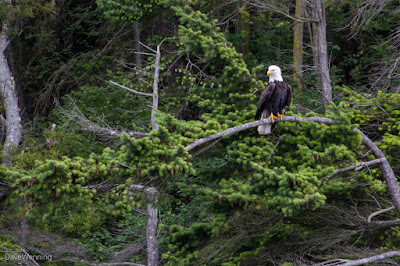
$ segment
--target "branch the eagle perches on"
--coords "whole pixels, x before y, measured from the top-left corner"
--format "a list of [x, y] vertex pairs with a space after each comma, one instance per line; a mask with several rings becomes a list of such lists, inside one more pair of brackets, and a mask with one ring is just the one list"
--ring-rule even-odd
[[[378, 164], [386, 183], [388, 192], [392, 200], [395, 209], [400, 215], [400, 193], [395, 175], [384, 154], [364, 133], [357, 128], [354, 128], [353, 131], [359, 132], [363, 140], [363, 144], [367, 146], [372, 151], [376, 158], [377, 159], [370, 162], [371, 163], [356, 164], [354, 168], [358, 168], [367, 165]], [[247, 123], [233, 127], [209, 136], [200, 139], [192, 143], [185, 147], [186, 151], [190, 151], [201, 145], [211, 141], [215, 141], [227, 136], [252, 128], [257, 127], [264, 124], [271, 123], [271, 119], [270, 118]], [[337, 124], [338, 122], [328, 118], [314, 116], [305, 118], [304, 117], [286, 116], [281, 120], [276, 121], [279, 122], [298, 122], [303, 121], [328, 124]]]

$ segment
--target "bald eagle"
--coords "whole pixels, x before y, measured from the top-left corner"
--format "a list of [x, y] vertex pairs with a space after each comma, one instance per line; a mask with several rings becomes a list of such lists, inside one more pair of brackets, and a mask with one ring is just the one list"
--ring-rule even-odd
[[[261, 115], [261, 119], [270, 118], [273, 122], [278, 116], [281, 120], [286, 110], [289, 106], [291, 102], [292, 92], [291, 86], [284, 82], [281, 73], [281, 69], [275, 65], [271, 65], [268, 69], [267, 75], [269, 76], [269, 84], [265, 88], [261, 94], [255, 117], [257, 120]], [[258, 126], [258, 131], [260, 135], [270, 134], [275, 126], [271, 123]]]

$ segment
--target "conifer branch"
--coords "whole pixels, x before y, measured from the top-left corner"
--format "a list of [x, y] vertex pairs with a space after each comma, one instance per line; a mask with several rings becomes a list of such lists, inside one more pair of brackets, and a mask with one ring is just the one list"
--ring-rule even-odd
[[[400, 214], [400, 191], [394, 173], [382, 151], [361, 131], [357, 128], [354, 128], [353, 131], [359, 132], [362, 137], [364, 143], [374, 154], [377, 159], [372, 163], [379, 163], [379, 167], [386, 182], [388, 192], [391, 198], [396, 211]], [[235, 127], [233, 127], [209, 136], [198, 140], [186, 146], [185, 150], [190, 151], [201, 145], [211, 141], [231, 135], [239, 132], [265, 124], [273, 122], [269, 118], [243, 124]], [[286, 116], [281, 120], [277, 120], [274, 122], [298, 122], [302, 121], [329, 124], [335, 124], [336, 122], [331, 119], [323, 117], [306, 117], [308, 118], [300, 117], [290, 116]], [[368, 167], [368, 162], [363, 164]], [[355, 165], [357, 167], [363, 166], [361, 163], [359, 166]]]

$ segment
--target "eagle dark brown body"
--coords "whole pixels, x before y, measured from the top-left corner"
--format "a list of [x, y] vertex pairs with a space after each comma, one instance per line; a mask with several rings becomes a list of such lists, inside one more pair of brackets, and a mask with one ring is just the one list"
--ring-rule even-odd
[[[289, 106], [291, 102], [292, 94], [292, 90], [291, 86], [286, 83], [282, 80], [280, 67], [274, 66], [270, 66], [268, 71], [268, 75], [270, 75], [270, 83], [266, 86], [261, 95], [260, 98], [255, 117], [257, 119], [261, 117], [261, 119], [270, 118], [272, 121], [278, 117], [282, 118], [286, 110]], [[271, 124], [265, 124], [258, 127], [259, 134], [263, 135], [270, 134], [274, 126]]]

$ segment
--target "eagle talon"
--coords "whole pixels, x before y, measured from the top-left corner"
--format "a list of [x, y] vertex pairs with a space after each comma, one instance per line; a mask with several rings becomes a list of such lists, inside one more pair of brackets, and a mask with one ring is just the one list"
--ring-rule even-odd
[[272, 112], [268, 118], [271, 119], [272, 122], [274, 122], [274, 119], [277, 119], [277, 117], [273, 115], [273, 114]]
[[279, 111], [277, 115], [279, 118], [279, 120], [282, 120], [285, 115], [284, 114], [280, 114]]

